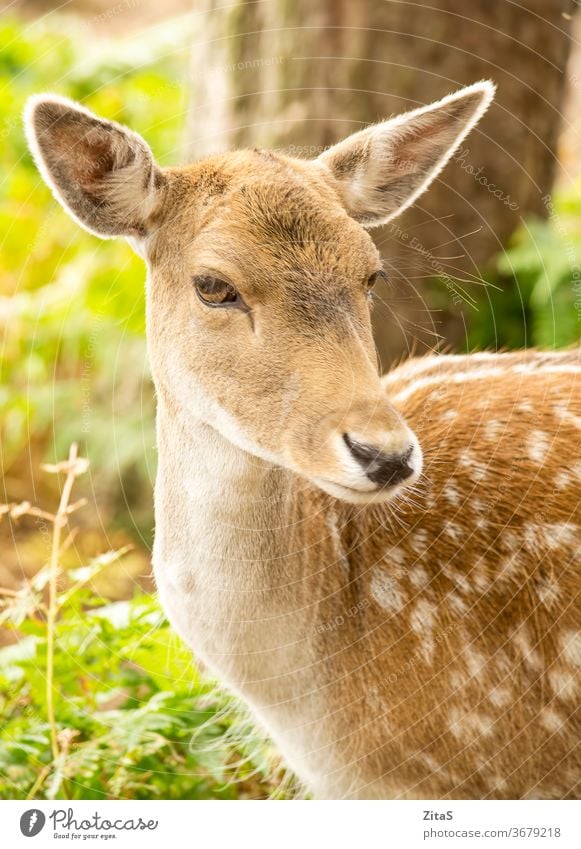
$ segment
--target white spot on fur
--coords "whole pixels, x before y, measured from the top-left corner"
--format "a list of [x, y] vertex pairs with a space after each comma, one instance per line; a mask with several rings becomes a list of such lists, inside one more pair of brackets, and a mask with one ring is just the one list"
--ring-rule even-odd
[[371, 594], [374, 599], [383, 609], [395, 614], [400, 612], [405, 606], [406, 600], [405, 595], [400, 585], [384, 568], [375, 568], [371, 579], [370, 590]]
[[471, 471], [471, 476], [474, 481], [479, 482], [483, 480], [486, 476], [488, 472], [488, 466], [483, 464], [479, 462], [473, 464]]
[[558, 733], [563, 727], [565, 723], [556, 711], [551, 708], [545, 708], [540, 715], [541, 722], [550, 733]]
[[527, 453], [531, 461], [539, 464], [542, 463], [550, 447], [550, 440], [547, 434], [538, 430], [533, 430], [528, 436], [526, 442]]
[[512, 659], [508, 657], [507, 653], [503, 651], [496, 651], [490, 660], [494, 663], [495, 670], [505, 678], [512, 675], [514, 670], [514, 663]]
[[554, 482], [556, 488], [562, 490], [568, 488], [572, 483], [572, 479], [570, 475], [565, 471], [563, 471], [558, 473], [555, 477]]
[[487, 665], [487, 658], [481, 653], [475, 649], [468, 647], [466, 647], [463, 653], [470, 675], [473, 677], [479, 678], [485, 670]]
[[455, 593], [450, 592], [445, 599], [448, 603], [451, 609], [456, 613], [462, 615], [467, 611], [468, 607], [467, 605], [461, 597]]
[[500, 437], [503, 433], [504, 427], [502, 423], [493, 419], [488, 421], [485, 425], [483, 430], [484, 438], [490, 441], [496, 442]]
[[548, 548], [555, 550], [563, 546], [575, 546], [580, 540], [579, 527], [571, 523], [544, 523], [540, 524], [528, 523], [523, 527], [525, 545], [534, 552], [541, 548]]
[[564, 545], [575, 546], [581, 542], [581, 538], [579, 526], [572, 523], [553, 523], [545, 525], [545, 529], [548, 545], [554, 549]]
[[536, 372], [538, 374], [581, 374], [581, 369], [579, 366], [572, 364], [559, 364], [553, 365], [548, 363], [542, 365], [540, 369], [537, 364], [533, 362], [530, 362], [514, 367], [514, 371], [518, 373]]
[[503, 708], [508, 706], [512, 700], [512, 696], [510, 690], [506, 687], [498, 686], [491, 690], [488, 697], [490, 702], [497, 708]]
[[565, 658], [576, 666], [581, 667], [581, 632], [579, 631], [570, 630], [564, 633], [561, 638], [562, 646], [562, 651]]
[[412, 585], [417, 589], [421, 589], [428, 585], [430, 579], [428, 574], [422, 566], [418, 565], [409, 571], [409, 579]]
[[[450, 366], [459, 366], [465, 369], [482, 369], [483, 365], [487, 365], [499, 363], [503, 365], [508, 362], [509, 356], [513, 361], [515, 355], [498, 354], [493, 352], [477, 352], [469, 354], [434, 354], [422, 357], [411, 358], [382, 378], [382, 381], [388, 384], [399, 381], [403, 378], [411, 378], [423, 373], [430, 372], [435, 373], [444, 381]], [[554, 351], [553, 355], [559, 353]]]
[[580, 675], [572, 670], [566, 670], [552, 669], [549, 673], [549, 681], [556, 697], [564, 699], [576, 699], [578, 695], [581, 682]]
[[472, 724], [475, 731], [481, 736], [488, 736], [493, 732], [494, 720], [490, 716], [483, 714], [475, 714], [472, 720]]
[[524, 663], [533, 670], [538, 671], [542, 668], [542, 660], [538, 649], [533, 647], [526, 624], [522, 623], [514, 633], [513, 640], [520, 652], [522, 656]]
[[383, 561], [389, 565], [397, 567], [401, 569], [405, 566], [407, 558], [405, 552], [401, 549], [397, 547], [391, 547], [386, 553], [383, 558]]
[[410, 624], [413, 631], [423, 638], [422, 651], [427, 662], [430, 663], [432, 659], [434, 645], [432, 641], [432, 634], [436, 609], [432, 603], [425, 599], [420, 599], [417, 603], [410, 616]]
[[574, 427], [577, 429], [581, 430], [581, 416], [578, 416], [573, 413], [567, 408], [563, 408], [561, 412], [561, 421], [564, 423]]
[[442, 568], [442, 573], [460, 589], [465, 592], [468, 592], [472, 589], [467, 576], [452, 569], [451, 564], [445, 564]]
[[[451, 372], [444, 367], [439, 374], [433, 363], [440, 365], [439, 360], [445, 365], [452, 361], [451, 355], [440, 357], [436, 356], [412, 361], [407, 365], [401, 366], [382, 380], [386, 385], [407, 378], [408, 384], [391, 398], [396, 403], [402, 401], [414, 394], [442, 384], [460, 384], [474, 381], [485, 380], [491, 383], [494, 378], [503, 378], [508, 374], [526, 375], [533, 379], [544, 374], [581, 374], [581, 369], [578, 365], [559, 362], [559, 356], [557, 352], [541, 356], [532, 356], [525, 362], [514, 363], [514, 358], [506, 354], [489, 354], [486, 366], [479, 364], [476, 368], [478, 354], [466, 355], [466, 371]], [[531, 401], [525, 400], [518, 405], [519, 411], [527, 413], [534, 412]], [[410, 384], [409, 379], [431, 370], [437, 373], [414, 379]]]
[[490, 791], [500, 791], [504, 790], [507, 786], [507, 781], [502, 777], [498, 774], [495, 774], [486, 778], [486, 783]]
[[440, 768], [440, 765], [437, 760], [427, 753], [421, 753], [421, 758], [423, 762], [428, 768], [432, 773], [438, 772]]
[[467, 675], [459, 670], [456, 670], [450, 674], [450, 682], [453, 689], [457, 690], [461, 690], [470, 680]]
[[465, 449], [460, 452], [459, 456], [459, 460], [460, 464], [468, 468], [472, 468], [475, 464], [475, 460], [473, 456], [470, 451]]
[[474, 736], [489, 736], [493, 730], [494, 720], [487, 715], [474, 712], [463, 714], [456, 708], [452, 708], [450, 712], [450, 730], [457, 739], [460, 739], [467, 735]]
[[452, 707], [449, 713], [450, 720], [449, 723], [449, 729], [450, 731], [456, 739], [461, 739], [464, 735], [463, 722], [464, 716], [458, 708]]
[[428, 547], [429, 539], [428, 532], [424, 529], [419, 529], [412, 534], [411, 541], [411, 546], [415, 553], [419, 555], [423, 555]]
[[471, 573], [472, 580], [478, 589], [483, 592], [488, 589], [492, 580], [488, 574], [487, 574], [485, 561], [481, 558], [475, 565]]
[[542, 536], [542, 533], [537, 525], [529, 523], [523, 527], [524, 544], [533, 551], [537, 550], [539, 546], [539, 541]]
[[450, 521], [446, 521], [444, 524], [444, 529], [446, 534], [450, 537], [456, 542], [460, 542], [462, 538], [462, 529], [456, 524]]
[[522, 545], [521, 541], [517, 534], [511, 530], [507, 529], [503, 531], [502, 540], [506, 547], [510, 552], [514, 552], [520, 549]]
[[436, 504], [436, 498], [433, 492], [427, 492], [424, 498], [425, 505], [427, 509], [433, 509]]
[[493, 368], [487, 369], [483, 368], [476, 370], [462, 372], [448, 373], [444, 375], [428, 376], [423, 378], [419, 378], [405, 388], [394, 395], [392, 399], [395, 404], [400, 403], [418, 392], [429, 389], [444, 382], [447, 384], [461, 384], [467, 382], [489, 378], [499, 377], [505, 374], [504, 370], [499, 368]]
[[448, 502], [454, 506], [458, 506], [461, 501], [461, 496], [459, 491], [457, 487], [452, 483], [448, 483], [443, 490], [443, 496]]
[[516, 552], [509, 555], [500, 562], [499, 573], [499, 578], [511, 580], [510, 579], [515, 577], [519, 573], [520, 559], [520, 555]]
[[560, 589], [557, 583], [551, 575], [544, 575], [536, 578], [536, 590], [540, 602], [549, 608], [555, 604], [558, 600], [560, 595]]

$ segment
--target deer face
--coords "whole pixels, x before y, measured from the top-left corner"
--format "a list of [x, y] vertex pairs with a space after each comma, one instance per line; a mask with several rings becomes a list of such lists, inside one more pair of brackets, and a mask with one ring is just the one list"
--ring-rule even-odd
[[[194, 417], [201, 417], [246, 450], [301, 473], [331, 493], [353, 499], [387, 493], [386, 485], [417, 471], [420, 459], [409, 429], [390, 406], [380, 387], [370, 322], [370, 289], [382, 271], [380, 258], [367, 232], [345, 212], [329, 176], [322, 168], [258, 152], [246, 152], [174, 173], [168, 188], [169, 195], [187, 199], [171, 221], [171, 238], [160, 233], [150, 251], [149, 344], [156, 381]], [[192, 203], [202, 183], [207, 187], [210, 172], [219, 187], [214, 195]], [[389, 458], [389, 468], [382, 466], [383, 454]], [[192, 212], [204, 208], [202, 216]]]
[[421, 452], [414, 434], [387, 400], [380, 383], [370, 325], [370, 290], [383, 273], [379, 255], [365, 228], [384, 223], [408, 206], [427, 187], [489, 104], [494, 88], [482, 82], [427, 107], [357, 133], [310, 162], [258, 150], [214, 157], [188, 168], [159, 169], [145, 141], [118, 124], [101, 120], [72, 102], [53, 97], [34, 98], [26, 113], [29, 139], [42, 173], [60, 202], [84, 227], [104, 237], [125, 236], [148, 263], [148, 342], [155, 383], [165, 402], [195, 421], [201, 419], [244, 450], [297, 472], [330, 494], [357, 503], [386, 500], [421, 472]]

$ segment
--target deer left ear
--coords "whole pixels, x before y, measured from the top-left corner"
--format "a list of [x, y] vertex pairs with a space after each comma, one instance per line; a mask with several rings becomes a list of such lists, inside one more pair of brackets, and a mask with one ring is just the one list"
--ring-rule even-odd
[[154, 161], [151, 150], [141, 137], [116, 122], [101, 119], [75, 102], [55, 95], [41, 95], [30, 99], [25, 110], [25, 125], [29, 144], [42, 176], [64, 208], [86, 229], [104, 238], [119, 236], [142, 238], [153, 228], [154, 216], [162, 202], [165, 177]]
[[428, 187], [445, 165], [465, 137], [483, 115], [494, 97], [495, 87], [491, 81], [481, 81], [444, 98], [436, 103], [409, 112], [356, 133], [321, 154], [316, 161], [322, 164], [335, 177], [347, 212], [365, 227], [374, 227], [384, 224], [410, 206]]

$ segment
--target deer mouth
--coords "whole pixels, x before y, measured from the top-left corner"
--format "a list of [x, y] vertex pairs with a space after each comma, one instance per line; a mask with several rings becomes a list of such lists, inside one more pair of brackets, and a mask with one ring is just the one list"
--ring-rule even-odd
[[355, 504], [365, 504], [386, 502], [391, 500], [403, 489], [409, 484], [407, 483], [381, 486], [368, 481], [369, 486], [364, 484], [359, 487], [348, 485], [329, 478], [320, 477], [312, 478], [312, 482], [326, 493], [340, 500]]

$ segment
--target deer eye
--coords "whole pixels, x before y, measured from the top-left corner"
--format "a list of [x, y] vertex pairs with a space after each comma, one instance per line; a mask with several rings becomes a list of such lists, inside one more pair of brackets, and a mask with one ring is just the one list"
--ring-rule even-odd
[[198, 275], [193, 278], [193, 284], [198, 298], [206, 305], [212, 307], [234, 307], [246, 309], [245, 305], [234, 286], [226, 281], [222, 280], [211, 275]]
[[385, 281], [387, 280], [387, 275], [384, 270], [380, 269], [369, 276], [366, 285], [368, 290], [372, 290], [378, 282], [382, 280]]

